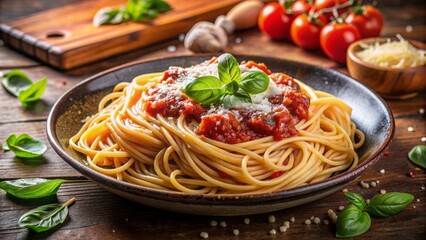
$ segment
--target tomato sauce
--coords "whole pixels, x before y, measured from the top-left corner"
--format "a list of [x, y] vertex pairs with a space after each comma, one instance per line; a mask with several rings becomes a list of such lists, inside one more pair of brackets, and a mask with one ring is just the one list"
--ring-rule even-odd
[[[226, 143], [234, 144], [253, 140], [268, 136], [273, 136], [274, 140], [278, 141], [299, 134], [295, 126], [300, 120], [308, 118], [308, 111], [310, 100], [305, 94], [301, 93], [300, 86], [289, 76], [283, 73], [272, 73], [264, 64], [260, 64], [250, 61], [245, 63], [247, 68], [255, 67], [269, 74], [271, 80], [274, 81], [278, 88], [282, 89], [281, 93], [268, 98], [268, 100], [271, 104], [272, 110], [267, 112], [259, 110], [236, 107], [229, 109], [219, 108], [204, 108], [181, 92], [179, 88], [173, 88], [173, 84], [180, 75], [187, 73], [185, 69], [180, 70], [175, 67], [172, 67], [164, 73], [162, 84], [154, 86], [146, 90], [145, 111], [152, 116], [159, 114], [164, 117], [178, 117], [183, 114], [187, 121], [195, 120], [200, 124], [196, 134], [218, 141]], [[164, 84], [167, 84], [168, 89], [164, 89]], [[176, 95], [175, 91], [180, 91], [180, 94]]]

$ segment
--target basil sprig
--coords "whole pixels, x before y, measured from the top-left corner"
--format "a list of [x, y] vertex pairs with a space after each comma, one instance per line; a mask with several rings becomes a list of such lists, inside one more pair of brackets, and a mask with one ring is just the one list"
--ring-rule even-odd
[[2, 147], [4, 151], [11, 151], [17, 156], [23, 158], [33, 158], [41, 156], [47, 149], [46, 145], [41, 141], [27, 134], [22, 134], [18, 136], [15, 134], [11, 134], [4, 143]]
[[172, 8], [166, 1], [162, 0], [129, 0], [126, 6], [119, 9], [105, 8], [99, 10], [96, 14], [93, 20], [93, 24], [96, 26], [111, 24], [117, 24], [129, 21], [139, 22], [143, 22], [151, 20], [156, 18], [160, 14], [172, 10]]
[[26, 179], [21, 179], [5, 181], [0, 182], [0, 189], [2, 189], [11, 195], [19, 199], [33, 200], [48, 197], [56, 194], [60, 187], [62, 183], [67, 182], [69, 180], [59, 179], [54, 179], [50, 180], [42, 178], [28, 178]]
[[350, 192], [346, 192], [345, 195], [348, 200], [351, 204], [345, 207], [338, 217], [336, 224], [336, 237], [343, 238], [358, 236], [368, 231], [371, 225], [371, 220], [370, 215], [380, 217], [386, 217], [394, 215], [406, 208], [413, 200], [414, 196], [408, 193], [392, 192], [384, 194], [379, 194], [373, 197], [368, 205], [360, 194]]
[[46, 88], [47, 83], [47, 79], [43, 78], [38, 81], [34, 83], [30, 80], [26, 74], [19, 70], [15, 69], [3, 75], [1, 81], [3, 86], [8, 92], [17, 97], [25, 108], [29, 107], [31, 104], [41, 98]]
[[31, 210], [22, 215], [17, 224], [21, 227], [29, 228], [37, 232], [43, 232], [54, 228], [58, 226], [63, 223], [66, 219], [68, 215], [68, 206], [74, 202], [76, 198], [72, 198], [68, 201], [62, 205], [56, 203], [44, 205]]
[[408, 154], [408, 158], [409, 156], [410, 161], [426, 170], [426, 145], [416, 145]]
[[205, 76], [197, 78], [193, 81], [184, 87], [183, 92], [190, 98], [202, 105], [207, 106], [211, 104], [223, 105], [226, 108], [230, 108], [244, 103], [248, 103], [252, 102], [250, 94], [256, 94], [261, 93], [267, 90], [269, 85], [269, 78], [267, 74], [262, 71], [257, 70], [241, 73], [237, 60], [230, 53], [225, 53], [218, 57], [218, 72], [219, 78], [212, 76]]

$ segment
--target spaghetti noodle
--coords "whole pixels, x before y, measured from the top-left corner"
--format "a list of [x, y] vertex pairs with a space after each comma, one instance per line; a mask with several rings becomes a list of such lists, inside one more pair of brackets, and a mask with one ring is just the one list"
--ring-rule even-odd
[[[217, 74], [215, 59], [189, 68], [172, 67], [164, 73], [152, 73], [139, 76], [129, 83], [125, 82], [117, 84], [112, 92], [101, 100], [97, 113], [88, 119], [78, 133], [69, 140], [71, 147], [86, 156], [87, 164], [96, 171], [120, 180], [146, 187], [195, 194], [233, 194], [273, 192], [292, 188], [324, 180], [334, 173], [355, 167], [359, 163], [356, 151], [364, 142], [364, 136], [351, 120], [351, 108], [335, 96], [314, 89], [284, 74], [274, 75], [264, 65], [251, 62], [239, 64], [242, 72], [257, 69], [268, 73], [272, 81], [267, 93], [252, 96], [254, 103], [256, 97], [261, 98], [255, 103], [229, 109], [225, 109], [219, 106], [204, 107], [192, 101], [182, 93], [183, 86], [198, 76]], [[271, 134], [278, 128], [277, 115], [283, 113], [291, 113], [292, 109], [288, 102], [299, 102], [302, 107], [306, 105], [306, 116], [300, 113], [301, 108], [283, 125], [286, 130], [280, 135]], [[223, 131], [223, 124], [228, 124], [231, 116], [238, 123], [226, 135]], [[304, 99], [308, 99], [308, 105], [294, 98], [288, 100], [290, 91]], [[161, 112], [154, 112], [147, 106], [158, 107], [162, 104], [166, 104]], [[259, 120], [254, 127], [242, 120]], [[287, 76], [288, 82], [279, 84], [283, 76]], [[208, 125], [207, 120], [216, 120], [215, 126]], [[263, 130], [266, 123], [275, 129]], [[209, 131], [200, 131], [205, 126], [210, 126]], [[250, 136], [241, 140], [240, 136]], [[168, 102], [160, 102], [168, 98]], [[231, 138], [223, 136], [235, 136]]]

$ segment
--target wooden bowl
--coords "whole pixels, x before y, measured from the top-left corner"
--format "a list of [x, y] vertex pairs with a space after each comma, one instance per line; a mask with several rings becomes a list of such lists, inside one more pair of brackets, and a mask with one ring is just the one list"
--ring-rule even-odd
[[[388, 38], [369, 38], [367, 39], [363, 39], [355, 42], [350, 45], [347, 52], [347, 64], [348, 70], [351, 76], [380, 94], [382, 97], [390, 99], [404, 99], [416, 96], [418, 92], [426, 91], [426, 65], [402, 69], [398, 69], [386, 67], [382, 67], [371, 64], [364, 61], [359, 58], [356, 53], [362, 50], [361, 44], [371, 44], [377, 41], [381, 43], [386, 42]], [[413, 45], [420, 49], [426, 49], [426, 45], [420, 42], [409, 40]]]

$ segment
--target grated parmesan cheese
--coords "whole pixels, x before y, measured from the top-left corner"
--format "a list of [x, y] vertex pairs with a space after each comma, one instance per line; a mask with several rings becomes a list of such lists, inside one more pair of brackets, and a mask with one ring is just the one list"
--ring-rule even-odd
[[355, 54], [364, 61], [381, 67], [388, 67], [401, 69], [411, 67], [421, 66], [426, 64], [426, 51], [415, 48], [413, 45], [399, 35], [397, 35], [398, 41], [391, 41], [389, 38], [386, 43], [380, 44], [378, 41], [373, 44], [361, 44], [361, 47], [365, 49]]
[[258, 104], [262, 103], [262, 102], [265, 98], [269, 98], [282, 93], [283, 90], [276, 85], [274, 81], [270, 79], [268, 88], [266, 91], [259, 94], [255, 94], [251, 95], [252, 101], [253, 103]]

